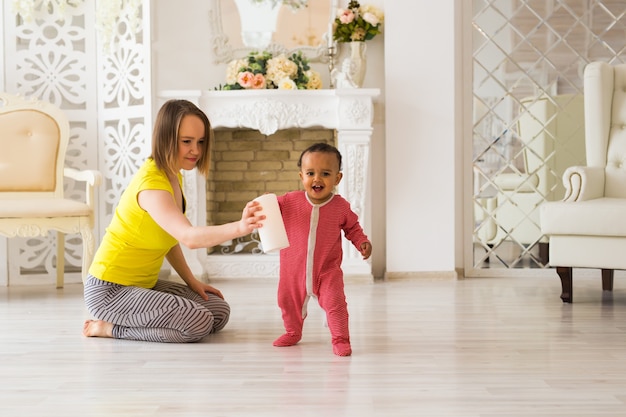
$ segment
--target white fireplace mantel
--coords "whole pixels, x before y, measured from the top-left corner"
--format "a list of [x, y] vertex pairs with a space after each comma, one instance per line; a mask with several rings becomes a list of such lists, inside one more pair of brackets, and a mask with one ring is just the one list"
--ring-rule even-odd
[[[162, 100], [173, 98], [187, 99], [198, 105], [208, 116], [213, 128], [245, 128], [257, 130], [267, 136], [280, 130], [295, 128], [327, 128], [337, 130], [337, 145], [343, 157], [343, 178], [338, 187], [339, 193], [351, 203], [352, 208], [358, 215], [367, 234], [371, 229], [371, 219], [367, 210], [371, 205], [368, 179], [370, 174], [370, 149], [373, 115], [373, 100], [381, 92], [377, 89], [339, 89], [307, 90], [248, 90], [226, 91], [191, 90], [163, 91], [159, 95]], [[206, 250], [186, 250], [187, 257], [194, 274], [215, 278], [249, 278], [278, 276], [278, 255], [246, 255], [242, 254], [224, 255], [206, 254]], [[204, 178], [193, 171], [184, 171], [185, 193], [189, 203], [187, 216], [194, 225], [206, 224], [206, 191]], [[344, 239], [344, 257], [342, 266], [345, 275], [373, 279], [371, 264], [363, 259], [353, 246]]]

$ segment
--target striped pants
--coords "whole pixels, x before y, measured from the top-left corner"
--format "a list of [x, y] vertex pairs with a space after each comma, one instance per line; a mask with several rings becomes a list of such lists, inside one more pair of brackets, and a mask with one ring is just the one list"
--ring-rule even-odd
[[208, 294], [209, 300], [205, 301], [185, 284], [159, 280], [152, 289], [121, 285], [104, 281], [89, 275], [84, 283], [84, 296], [88, 311], [96, 318], [113, 324], [113, 338], [145, 341], [181, 343], [186, 342], [197, 342], [209, 334], [220, 330], [228, 323], [230, 308], [227, 302], [212, 294]]

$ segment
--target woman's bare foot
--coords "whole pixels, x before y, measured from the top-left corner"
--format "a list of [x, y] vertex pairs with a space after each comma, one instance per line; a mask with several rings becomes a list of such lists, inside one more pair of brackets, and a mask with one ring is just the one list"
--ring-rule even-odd
[[87, 337], [107, 337], [111, 338], [112, 334], [113, 324], [100, 320], [86, 320], [84, 324], [83, 331], [83, 335]]

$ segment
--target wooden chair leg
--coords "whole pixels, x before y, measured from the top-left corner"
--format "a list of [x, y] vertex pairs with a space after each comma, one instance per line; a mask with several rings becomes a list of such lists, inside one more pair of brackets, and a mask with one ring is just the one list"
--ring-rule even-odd
[[562, 293], [560, 297], [563, 302], [569, 303], [573, 303], [572, 282], [572, 267], [557, 267], [557, 273], [561, 280], [562, 289]]
[[549, 264], [549, 244], [546, 242], [539, 242], [538, 244], [539, 254], [539, 258], [541, 262], [544, 266]]
[[612, 269], [603, 269], [601, 270], [602, 274], [602, 287], [603, 291], [612, 291], [613, 289], [613, 284], [614, 270]]
[[64, 245], [65, 241], [65, 235], [61, 232], [57, 232], [57, 260], [56, 258], [57, 279], [56, 288], [63, 288], [64, 284], [65, 254], [65, 249]]
[[94, 236], [89, 228], [85, 227], [81, 231], [82, 240], [83, 248], [83, 254], [81, 272], [81, 278], [84, 284], [85, 279], [88, 274], [88, 270], [91, 265], [94, 256], [95, 246]]

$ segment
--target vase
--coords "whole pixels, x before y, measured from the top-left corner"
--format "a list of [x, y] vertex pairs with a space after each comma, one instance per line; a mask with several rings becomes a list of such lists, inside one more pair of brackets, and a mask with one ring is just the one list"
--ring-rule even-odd
[[349, 61], [349, 65], [347, 65], [349, 78], [354, 83], [356, 87], [362, 87], [366, 71], [366, 44], [363, 40], [358, 42], [349, 42], [350, 50], [350, 54], [348, 58], [345, 58]]

